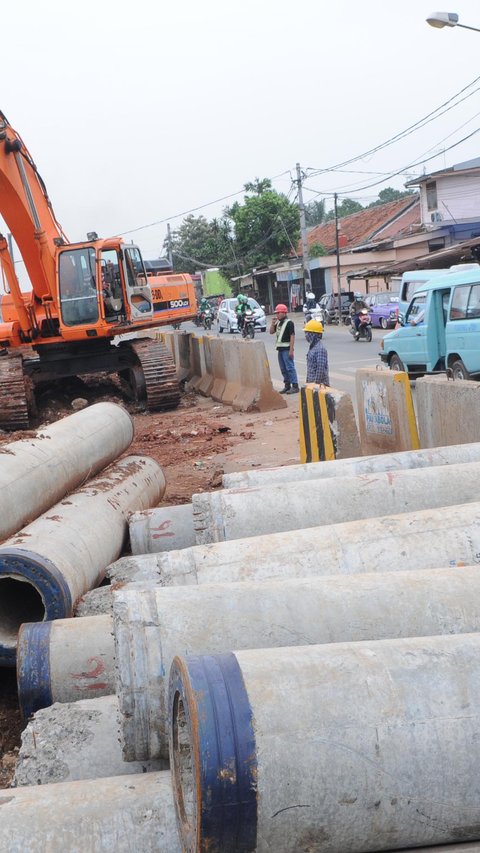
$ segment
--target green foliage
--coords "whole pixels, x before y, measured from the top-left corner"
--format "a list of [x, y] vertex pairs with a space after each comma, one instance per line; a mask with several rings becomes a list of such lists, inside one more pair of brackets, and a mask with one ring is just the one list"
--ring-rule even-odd
[[[299, 219], [297, 206], [288, 200], [286, 196], [266, 186], [266, 180], [255, 182], [262, 189], [254, 195], [246, 195], [243, 204], [235, 202], [226, 212], [233, 222], [235, 237], [235, 250], [237, 258], [241, 258], [245, 269], [267, 264], [280, 260], [285, 254], [290, 254], [300, 235]], [[246, 190], [253, 185], [246, 184]]]
[[317, 200], [310, 203], [305, 206], [305, 218], [307, 227], [312, 227], [320, 224], [325, 221], [326, 212], [325, 209], [325, 199]]
[[411, 196], [415, 195], [414, 191], [400, 191], [395, 189], [391, 187], [387, 187], [379, 192], [378, 199], [371, 203], [369, 207], [377, 206], [386, 203]]
[[310, 244], [308, 248], [310, 258], [316, 257], [320, 257], [326, 255], [326, 250], [324, 246], [319, 243], [315, 242]]
[[[347, 197], [343, 199], [341, 203], [337, 205], [338, 219], [358, 212], [362, 210], [363, 206], [355, 200]], [[326, 214], [325, 221], [332, 221], [335, 217], [335, 213], [333, 209]]]
[[[188, 215], [172, 234], [172, 251], [175, 271], [192, 272], [208, 267], [219, 267], [227, 277], [242, 274], [253, 267], [265, 265], [280, 260], [283, 256], [291, 254], [299, 238], [300, 233], [298, 207], [284, 195], [273, 190], [270, 179], [257, 179], [245, 185], [245, 195], [242, 203], [236, 202], [229, 208], [225, 209], [222, 217], [209, 221], [203, 216]], [[164, 250], [168, 249], [165, 241]]]

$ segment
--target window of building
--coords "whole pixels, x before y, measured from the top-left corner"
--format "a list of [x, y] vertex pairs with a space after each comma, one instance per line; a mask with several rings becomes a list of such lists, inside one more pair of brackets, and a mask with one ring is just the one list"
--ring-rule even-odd
[[430, 211], [436, 210], [438, 206], [437, 199], [437, 188], [436, 183], [437, 182], [433, 181], [426, 184], [426, 188], [427, 208]]

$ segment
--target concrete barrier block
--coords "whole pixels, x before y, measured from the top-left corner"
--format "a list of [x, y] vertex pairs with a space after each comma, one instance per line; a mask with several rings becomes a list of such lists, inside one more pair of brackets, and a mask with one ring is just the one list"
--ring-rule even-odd
[[425, 448], [471, 443], [480, 440], [480, 383], [472, 380], [453, 381], [444, 376], [426, 376], [416, 380], [415, 397], [420, 447]]
[[240, 378], [240, 386], [238, 392], [233, 401], [233, 408], [237, 411], [271, 411], [287, 407], [287, 400], [273, 388], [268, 360], [264, 343], [260, 341], [237, 341], [238, 347]]
[[300, 424], [300, 459], [301, 463], [324, 461], [343, 458], [349, 458], [361, 455], [360, 443], [351, 396], [330, 387], [317, 385], [312, 383], [301, 389], [299, 404]]
[[210, 340], [210, 348], [212, 369], [213, 383], [210, 391], [210, 395], [216, 402], [222, 402], [222, 398], [226, 383], [225, 348], [223, 340], [217, 339], [212, 337]]
[[356, 370], [356, 389], [361, 447], [363, 455], [394, 452], [399, 451], [414, 450], [420, 447], [409, 379], [407, 373], [385, 370], [365, 369]]
[[190, 353], [192, 336], [189, 332], [175, 330], [171, 336], [173, 343], [173, 353], [178, 381], [182, 382], [190, 377], [191, 373], [191, 360]]
[[187, 389], [197, 390], [200, 383], [201, 383], [204, 372], [205, 366], [203, 340], [203, 336], [192, 336], [190, 342], [190, 376], [186, 386]]
[[197, 391], [204, 396], [210, 396], [212, 387], [214, 382], [212, 363], [211, 346], [212, 336], [203, 336], [203, 354], [202, 371], [203, 369], [202, 377], [197, 387]]
[[242, 389], [241, 372], [241, 362], [245, 355], [244, 351], [246, 346], [248, 346], [247, 342], [240, 338], [232, 339], [222, 340], [224, 351], [225, 376], [226, 380], [222, 395], [222, 402], [226, 405], [232, 405], [235, 399]]

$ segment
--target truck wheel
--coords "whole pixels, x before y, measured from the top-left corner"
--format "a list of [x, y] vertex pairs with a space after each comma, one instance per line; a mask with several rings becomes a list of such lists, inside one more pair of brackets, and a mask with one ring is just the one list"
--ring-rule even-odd
[[462, 360], [459, 359], [452, 363], [451, 368], [452, 374], [454, 380], [467, 380], [470, 378], [469, 374], [464, 365]]
[[405, 367], [403, 363], [397, 354], [393, 354], [390, 361], [389, 366], [392, 371], [400, 371], [405, 372]]

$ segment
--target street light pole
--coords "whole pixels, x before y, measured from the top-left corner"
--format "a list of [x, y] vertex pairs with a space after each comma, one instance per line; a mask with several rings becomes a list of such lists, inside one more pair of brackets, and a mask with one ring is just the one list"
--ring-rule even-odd
[[297, 177], [298, 201], [302, 248], [302, 261], [304, 281], [304, 286], [305, 294], [311, 290], [311, 286], [309, 262], [308, 246], [306, 228], [305, 207], [303, 199], [302, 184], [302, 175], [300, 165], [298, 162], [296, 166]]
[[457, 13], [441, 12], [434, 12], [429, 15], [426, 20], [428, 24], [435, 28], [454, 27], [458, 27], [468, 29], [473, 31], [480, 32], [479, 28], [474, 27], [462, 24], [459, 23], [459, 16]]
[[338, 218], [337, 195], [335, 191], [334, 196], [334, 206], [335, 226], [336, 248], [336, 272], [338, 296], [338, 324], [341, 325], [342, 315], [341, 286], [341, 276], [339, 250], [339, 222]]

